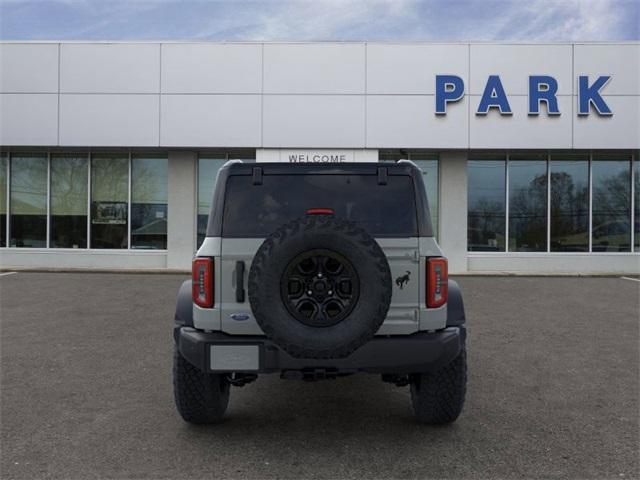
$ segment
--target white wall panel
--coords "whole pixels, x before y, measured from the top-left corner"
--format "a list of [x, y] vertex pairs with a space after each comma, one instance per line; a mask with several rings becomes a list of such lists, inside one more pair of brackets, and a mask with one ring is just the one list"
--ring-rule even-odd
[[600, 116], [593, 111], [588, 117], [576, 117], [574, 124], [574, 148], [618, 148], [633, 149], [640, 148], [640, 96], [602, 96], [613, 112], [613, 116]]
[[365, 110], [365, 96], [356, 96], [342, 95], [338, 96], [322, 95], [311, 96], [299, 95], [269, 95], [264, 97], [263, 128], [263, 147], [319, 148], [363, 148], [365, 132], [364, 122]]
[[468, 128], [467, 101], [466, 97], [460, 101], [448, 105], [446, 117], [435, 115], [435, 96], [410, 96], [386, 95], [384, 96], [368, 96], [367, 101], [367, 148], [386, 148], [390, 147], [417, 148], [468, 148]]
[[0, 93], [58, 93], [58, 44], [0, 44]]
[[550, 75], [558, 81], [558, 95], [572, 94], [572, 45], [519, 45], [471, 44], [470, 61], [471, 77], [470, 94], [483, 94], [488, 75], [500, 75], [501, 81], [507, 95], [528, 94], [528, 76], [533, 75]]
[[162, 44], [162, 91], [167, 93], [261, 93], [262, 63], [262, 45], [258, 44]]
[[577, 81], [578, 75], [590, 75], [592, 83], [598, 75], [613, 75], [611, 81], [601, 90], [601, 94], [614, 95], [640, 95], [640, 44], [601, 45], [593, 44], [576, 44], [574, 54], [574, 69], [577, 94]]
[[264, 93], [292, 93], [339, 94], [364, 93], [365, 83], [365, 49], [364, 44], [264, 44]]
[[58, 99], [56, 94], [0, 94], [0, 145], [21, 145], [25, 146], [46, 145], [57, 145], [58, 111]]
[[60, 89], [62, 93], [159, 93], [160, 83], [160, 44], [61, 44], [60, 59]]
[[178, 146], [239, 147], [252, 147], [259, 146], [261, 125], [260, 104], [260, 95], [162, 95], [161, 145], [166, 146]]
[[408, 45], [384, 44], [367, 44], [367, 94], [435, 94], [435, 75], [440, 74], [458, 75], [465, 81], [465, 90], [468, 90], [469, 46], [464, 44], [454, 44], [450, 45], [440, 44], [433, 45], [421, 44]]
[[81, 269], [96, 270], [102, 269], [115, 270], [128, 270], [163, 269], [167, 268], [167, 252], [141, 251], [132, 250], [66, 249], [44, 249], [18, 248], [0, 250], [0, 263], [5, 269], [14, 267], [23, 268]]
[[159, 101], [157, 95], [111, 95], [61, 94], [60, 99], [60, 144], [75, 146], [157, 146], [159, 142]]
[[474, 114], [480, 100], [480, 96], [471, 96], [470, 138], [470, 148], [485, 148], [489, 149], [510, 148], [550, 148], [571, 148], [572, 142], [572, 96], [558, 96], [558, 105], [561, 112], [561, 116], [549, 116], [545, 113], [535, 116], [528, 116], [528, 98], [524, 96], [509, 97], [509, 102], [514, 115], [508, 116], [502, 116], [495, 110], [484, 116], [479, 116]]
[[518, 273], [524, 274], [528, 273], [543, 274], [574, 274], [578, 272], [582, 274], [599, 273], [626, 275], [637, 275], [639, 262], [637, 254], [622, 254], [618, 253], [612, 254], [574, 253], [567, 254], [557, 253], [549, 254], [512, 252], [504, 254], [472, 252], [468, 254], [468, 271], [473, 272]]

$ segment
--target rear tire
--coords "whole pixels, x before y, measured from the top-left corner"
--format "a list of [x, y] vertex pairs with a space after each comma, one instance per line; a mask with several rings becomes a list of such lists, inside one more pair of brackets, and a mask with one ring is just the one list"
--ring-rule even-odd
[[459, 354], [451, 363], [434, 372], [411, 375], [411, 395], [414, 412], [418, 421], [425, 424], [438, 425], [452, 423], [457, 419], [461, 412], [465, 401], [467, 373], [466, 350], [464, 344]]
[[216, 374], [208, 374], [201, 371], [186, 360], [174, 346], [173, 382], [175, 402], [178, 411], [186, 422], [196, 424], [210, 424], [220, 422], [228, 406], [230, 385], [225, 375]]

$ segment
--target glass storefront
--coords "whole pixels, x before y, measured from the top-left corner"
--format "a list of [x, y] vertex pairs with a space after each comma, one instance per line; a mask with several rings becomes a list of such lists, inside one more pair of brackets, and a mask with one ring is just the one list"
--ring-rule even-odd
[[87, 248], [87, 218], [88, 160], [86, 155], [53, 155], [51, 159], [50, 198], [50, 247], [57, 248]]
[[505, 251], [506, 179], [506, 160], [499, 155], [478, 156], [472, 156], [468, 162], [468, 251]]
[[10, 157], [10, 247], [46, 247], [47, 223], [47, 193], [48, 161], [46, 155], [30, 154], [21, 154]]
[[[469, 252], [640, 252], [640, 162], [635, 151], [497, 152], [469, 152], [467, 164], [468, 196], [467, 240]], [[129, 249], [167, 250], [168, 190], [168, 157], [166, 152], [138, 154], [115, 150], [93, 153], [70, 151], [0, 153], [0, 247], [92, 249]], [[251, 162], [255, 160], [255, 151], [228, 151], [219, 153], [202, 153], [197, 161], [196, 210], [197, 246], [204, 240], [217, 172], [226, 161], [236, 158]], [[436, 153], [426, 151], [380, 150], [380, 161], [413, 160], [422, 170], [436, 236], [439, 222], [439, 161]]]
[[131, 248], [144, 249], [167, 249], [168, 178], [168, 158], [159, 156], [145, 157], [132, 157], [131, 172]]
[[127, 156], [107, 155], [94, 155], [91, 159], [91, 248], [112, 249], [124, 249], [128, 247], [128, 225], [128, 194], [129, 160]]
[[546, 251], [547, 245], [546, 225], [547, 221], [547, 185], [548, 181], [546, 155], [528, 154], [511, 155], [508, 167], [509, 201], [508, 235], [509, 251]]
[[550, 192], [550, 251], [567, 252], [585, 252], [589, 250], [589, 169], [588, 154], [569, 154], [560, 155], [551, 155], [550, 170], [551, 187]]
[[6, 247], [7, 227], [7, 194], [8, 160], [8, 156], [4, 154], [0, 154], [0, 247]]
[[634, 198], [633, 202], [634, 208], [633, 213], [634, 245], [634, 251], [636, 252], [640, 251], [640, 160], [637, 152], [635, 161], [633, 163], [633, 182]]
[[630, 217], [631, 209], [630, 156], [618, 154], [600, 155], [593, 156], [592, 169], [592, 190], [593, 194], [592, 215], [592, 248], [594, 252], [602, 252], [631, 251], [631, 232]]
[[[470, 154], [468, 164], [468, 251], [547, 252], [631, 252], [632, 187], [634, 192], [634, 231], [640, 230], [638, 191], [639, 163], [630, 152], [601, 153], [575, 152], [540, 153], [534, 152], [517, 152], [508, 154], [494, 153]], [[640, 250], [639, 233], [634, 234], [635, 251]], [[509, 241], [506, 247], [502, 240], [506, 230]], [[632, 168], [635, 173], [632, 186]]]

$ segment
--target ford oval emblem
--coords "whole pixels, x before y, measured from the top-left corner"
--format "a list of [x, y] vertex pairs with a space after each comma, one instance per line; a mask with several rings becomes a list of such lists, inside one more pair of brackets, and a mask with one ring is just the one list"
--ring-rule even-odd
[[231, 319], [235, 320], [236, 321], [244, 321], [249, 319], [250, 318], [249, 314], [245, 313], [234, 313], [230, 315]]

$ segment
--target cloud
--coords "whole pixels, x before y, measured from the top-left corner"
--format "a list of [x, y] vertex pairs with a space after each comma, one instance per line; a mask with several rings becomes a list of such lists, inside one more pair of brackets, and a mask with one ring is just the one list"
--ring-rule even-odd
[[287, 0], [283, 1], [173, 0], [0, 0], [0, 37], [4, 39], [43, 39], [132, 40], [151, 39], [162, 40], [333, 41], [355, 40], [406, 41], [462, 41], [485, 40], [508, 41], [558, 41], [639, 40], [640, 4], [637, 0], [331, 0]]

